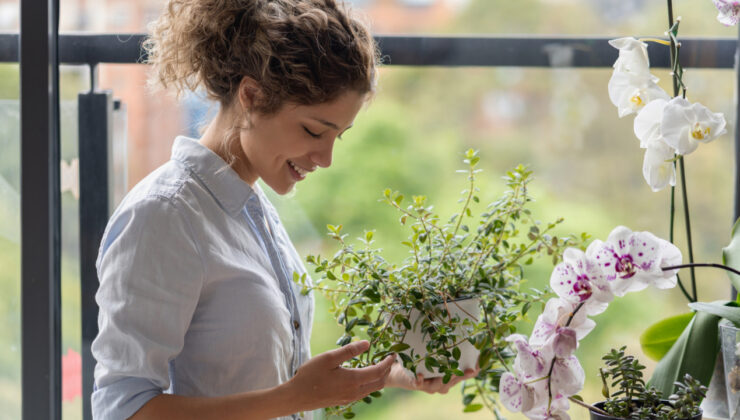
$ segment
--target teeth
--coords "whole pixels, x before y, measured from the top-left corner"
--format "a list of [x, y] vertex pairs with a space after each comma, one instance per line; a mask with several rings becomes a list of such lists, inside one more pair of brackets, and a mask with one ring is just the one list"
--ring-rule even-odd
[[308, 171], [301, 168], [296, 165], [291, 161], [288, 160], [289, 165], [297, 172], [303, 177], [305, 177], [308, 172]]

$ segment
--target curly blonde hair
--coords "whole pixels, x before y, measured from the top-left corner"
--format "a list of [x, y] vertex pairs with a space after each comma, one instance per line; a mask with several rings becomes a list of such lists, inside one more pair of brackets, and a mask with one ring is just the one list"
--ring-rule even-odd
[[209, 97], [220, 102], [223, 107], [231, 105], [244, 75], [254, 79], [261, 88], [258, 102], [253, 105], [253, 110], [265, 114], [275, 113], [286, 101], [303, 105], [310, 105], [331, 101], [347, 90], [369, 93], [375, 90], [378, 48], [366, 25], [335, 0], [169, 0], [164, 12], [150, 26], [150, 35], [144, 43], [148, 63], [154, 66], [154, 82], [174, 89], [178, 96], [185, 91], [204, 87]]

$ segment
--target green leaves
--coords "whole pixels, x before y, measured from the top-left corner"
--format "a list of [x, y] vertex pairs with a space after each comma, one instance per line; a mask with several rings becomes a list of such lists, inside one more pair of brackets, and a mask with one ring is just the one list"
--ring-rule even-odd
[[694, 310], [703, 312], [727, 319], [740, 327], [740, 309], [737, 302], [729, 301], [719, 301], [710, 303], [701, 302], [689, 303], [689, 307]]
[[693, 312], [687, 313], [667, 318], [654, 324], [644, 331], [640, 338], [641, 347], [644, 353], [653, 360], [658, 361], [663, 358], [679, 337], [694, 316]]
[[[727, 247], [723, 248], [723, 264], [736, 269], [740, 269], [740, 218], [735, 223], [731, 234], [732, 238], [730, 243]], [[740, 290], [740, 276], [737, 275], [729, 271], [727, 271], [729, 278], [736, 290]]]
[[465, 407], [463, 411], [463, 412], [467, 413], [474, 412], [481, 410], [483, 407], [483, 405], [478, 403], [474, 403], [476, 404], [470, 404], [466, 406]]
[[[464, 351], [457, 346], [467, 341], [480, 351], [479, 361], [481, 372], [464, 394], [465, 411], [470, 412], [495, 406], [496, 387], [506, 364], [510, 363], [515, 355], [505, 337], [516, 331], [516, 326], [524, 320], [533, 302], [542, 302], [546, 296], [540, 291], [521, 291], [525, 279], [524, 268], [540, 257], [556, 262], [565, 247], [578, 242], [576, 237], [552, 235], [552, 230], [561, 222], [539, 223], [527, 207], [532, 200], [527, 193], [532, 172], [521, 165], [507, 172], [504, 178], [507, 189], [499, 199], [489, 204], [479, 214], [479, 190], [475, 185], [480, 158], [472, 148], [465, 153], [465, 169], [459, 171], [466, 175], [467, 184], [461, 192], [460, 205], [451, 217], [440, 217], [424, 195], [406, 195], [387, 188], [380, 201], [398, 211], [399, 228], [407, 234], [401, 243], [407, 251], [396, 262], [383, 259], [383, 250], [375, 247], [376, 235], [388, 236], [369, 227], [352, 244], [347, 241], [341, 225], [327, 225], [328, 236], [340, 242], [340, 248], [329, 259], [310, 255], [306, 260], [317, 274], [311, 283], [306, 276], [293, 276], [306, 292], [321, 291], [328, 299], [331, 311], [344, 331], [336, 344], [345, 345], [356, 339], [367, 339], [371, 344], [367, 352], [347, 362], [347, 367], [360, 368], [377, 362], [390, 353], [397, 353], [404, 367], [414, 372], [423, 367], [441, 374], [444, 383], [463, 375], [462, 364], [468, 362]], [[471, 317], [461, 317], [452, 306], [455, 300], [463, 296], [477, 298]], [[417, 348], [403, 342], [412, 328], [420, 332], [425, 347]], [[333, 414], [353, 416], [350, 405], [333, 409]], [[420, 311], [423, 316], [411, 318], [412, 311]]]
[[721, 317], [705, 312], [697, 312], [669, 351], [657, 365], [649, 383], [665, 395], [671, 395], [674, 390], [674, 383], [682, 378], [687, 373], [707, 386], [713, 372], [719, 347], [718, 334], [718, 322]]

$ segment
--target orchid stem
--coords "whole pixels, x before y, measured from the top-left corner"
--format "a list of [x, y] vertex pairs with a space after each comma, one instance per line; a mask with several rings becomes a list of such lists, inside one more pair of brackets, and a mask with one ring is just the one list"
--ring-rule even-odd
[[[679, 79], [681, 71], [678, 56], [678, 47], [676, 39], [678, 29], [674, 21], [673, 12], [673, 4], [672, 0], [667, 0], [668, 15], [669, 35], [671, 45], [670, 50], [670, 57], [672, 73], [673, 87], [673, 96], [677, 97], [679, 94]], [[689, 208], [685, 178], [685, 165], [683, 156], [678, 157], [679, 163], [683, 201], [688, 250], [690, 263], [693, 264], [693, 249], [690, 225]], [[698, 301], [698, 295], [696, 287], [696, 283], [694, 267], [691, 265], [691, 280], [692, 292], [690, 296], [678, 277], [678, 283], [682, 291], [689, 301], [694, 302]], [[670, 243], [674, 242], [673, 234], [675, 205], [675, 187], [672, 187], [671, 194], [671, 212]], [[683, 87], [685, 96], [685, 87], [681, 80], [680, 85]], [[675, 25], [676, 33], [672, 33]], [[676, 164], [674, 160], [674, 170]]]
[[[679, 159], [680, 174], [684, 208], [684, 220], [686, 228], [688, 250], [689, 254], [689, 263], [694, 264], [693, 248], [691, 230], [688, 199], [687, 194], [687, 189], [685, 179], [685, 165], [683, 157], [682, 155]], [[691, 277], [692, 293], [694, 301], [698, 301], [698, 296], [696, 286], [695, 271], [693, 265], [690, 268]]]
[[610, 414], [603, 410], [597, 407], [588, 404], [571, 396], [569, 399], [570, 401], [575, 403], [594, 412], [601, 414], [601, 415], [610, 416]]
[[[669, 241], [674, 244], [674, 232], [675, 210], [675, 186], [671, 186], [670, 214], [669, 237]], [[694, 302], [694, 300], [689, 294], [682, 282], [680, 277], [677, 273], [677, 283], [679, 287], [683, 294], [689, 302]], [[673, 163], [674, 167], [675, 172], [676, 161], [675, 163], [675, 159]]]
[[663, 267], [662, 268], [663, 271], [668, 271], [676, 269], [686, 268], [690, 268], [699, 267], [708, 267], [719, 268], [733, 273], [740, 276], [740, 271], [731, 267], [725, 265], [713, 263], [691, 263], [689, 264], [685, 264]]
[[[546, 377], [548, 382], [547, 384], [548, 392], [548, 412], [552, 401], [552, 395], [551, 384], [552, 372], [557, 358], [553, 357], [550, 367], [549, 371]], [[585, 302], [580, 302], [569, 315], [568, 321], [566, 322], [565, 327], [569, 327], [572, 321], [579, 310], [584, 306]]]

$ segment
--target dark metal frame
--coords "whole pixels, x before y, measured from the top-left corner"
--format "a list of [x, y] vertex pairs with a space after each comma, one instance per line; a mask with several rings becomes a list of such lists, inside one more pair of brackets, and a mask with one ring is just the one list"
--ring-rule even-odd
[[59, 168], [60, 164], [59, 116], [58, 29], [59, 0], [23, 0], [21, 4], [21, 36], [19, 40], [21, 111], [21, 174], [22, 268], [21, 308], [22, 328], [22, 415], [24, 419], [61, 419], [61, 326], [60, 259], [61, 245]]
[[[111, 101], [110, 93], [95, 92], [96, 66], [100, 63], [142, 63], [146, 58], [141, 47], [145, 34], [67, 35], [57, 36], [58, 0], [22, 0], [21, 5], [21, 34], [0, 34], [0, 62], [21, 62], [22, 202], [22, 247], [23, 419], [59, 419], [61, 411], [60, 314], [59, 272], [60, 254], [58, 64], [85, 64], [91, 67], [91, 92], [79, 95], [79, 122], [81, 253], [84, 419], [91, 419], [89, 396], [92, 391], [94, 361], [90, 352], [90, 344], [97, 333], [97, 307], [94, 297], [97, 287], [95, 260], [109, 211], [107, 164]], [[377, 36], [386, 64], [418, 66], [503, 66], [610, 68], [618, 53], [607, 45], [607, 37], [477, 37]], [[740, 54], [739, 39], [682, 38], [682, 63], [685, 67], [735, 69], [738, 74], [736, 88], [740, 97], [740, 75], [736, 61]], [[735, 220], [740, 214], [740, 130], [735, 129]], [[649, 48], [652, 67], [668, 68], [670, 60], [663, 50]], [[740, 107], [737, 108], [736, 121], [740, 121]]]
[[[611, 67], [617, 56], [617, 51], [608, 44], [609, 37], [453, 37], [431, 36], [376, 36], [387, 65], [427, 66], [500, 66], [539, 67]], [[95, 65], [99, 63], [131, 64], [144, 62], [146, 56], [140, 45], [145, 38], [145, 34], [91, 34], [87, 35], [61, 35], [59, 41], [59, 54], [61, 63]], [[682, 38], [681, 62], [687, 68], [712, 68], [733, 69], [737, 40], [730, 38], [688, 38]], [[18, 62], [18, 34], [0, 34], [0, 62]], [[668, 68], [670, 63], [668, 56], [663, 48], [649, 48], [651, 67]], [[559, 63], [552, 52], [556, 49], [569, 49], [572, 53], [571, 60]]]

